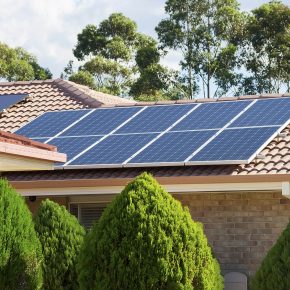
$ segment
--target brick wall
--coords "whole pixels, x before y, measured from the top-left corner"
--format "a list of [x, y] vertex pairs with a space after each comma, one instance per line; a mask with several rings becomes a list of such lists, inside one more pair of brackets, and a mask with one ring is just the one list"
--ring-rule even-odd
[[185, 205], [188, 206], [193, 219], [202, 222], [210, 244], [212, 245], [214, 252], [220, 263], [223, 273], [234, 271], [242, 272], [249, 276], [254, 274], [262, 259], [270, 248], [275, 242], [280, 234], [285, 228], [289, 220], [290, 214], [290, 200], [284, 197], [279, 193], [272, 193], [266, 192], [262, 193], [247, 192], [243, 193], [221, 193], [179, 194], [173, 195]]

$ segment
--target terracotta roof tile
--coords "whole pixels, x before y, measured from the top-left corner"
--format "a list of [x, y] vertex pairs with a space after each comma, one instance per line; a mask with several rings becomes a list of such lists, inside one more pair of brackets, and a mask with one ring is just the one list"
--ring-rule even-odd
[[55, 80], [35, 81], [7, 82], [0, 83], [0, 94], [28, 94], [27, 98], [21, 102], [9, 108], [4, 112], [0, 112], [0, 129], [8, 132], [12, 132], [43, 113], [47, 111], [70, 110], [103, 106], [108, 104], [110, 105], [119, 103], [131, 105], [135, 105], [134, 101], [107, 94], [100, 93], [89, 89], [87, 87], [78, 85], [72, 82], [57, 79]]

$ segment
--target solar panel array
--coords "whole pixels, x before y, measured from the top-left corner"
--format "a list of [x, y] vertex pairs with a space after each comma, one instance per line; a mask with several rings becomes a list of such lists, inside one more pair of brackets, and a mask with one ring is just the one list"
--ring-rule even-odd
[[5, 95], [0, 95], [0, 112], [5, 111], [3, 110], [7, 109], [12, 106], [19, 102], [24, 100], [28, 95], [26, 94], [3, 94]]
[[104, 108], [88, 110], [49, 112], [42, 115], [20, 129], [16, 133], [30, 138], [39, 141], [57, 146], [59, 151], [67, 154], [67, 162], [63, 164], [57, 164], [58, 167], [71, 168], [100, 168], [104, 167], [141, 166], [191, 165], [214, 164], [237, 164], [248, 163], [290, 122], [290, 98], [245, 100], [235, 101], [185, 104]]

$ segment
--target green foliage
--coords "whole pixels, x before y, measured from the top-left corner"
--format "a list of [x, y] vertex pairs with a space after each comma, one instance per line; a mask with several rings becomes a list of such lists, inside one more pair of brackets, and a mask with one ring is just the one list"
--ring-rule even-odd
[[272, 1], [263, 5], [256, 9], [248, 16], [245, 28], [245, 34], [242, 43], [242, 62], [250, 75], [246, 76], [241, 86], [242, 93], [278, 93], [284, 91], [290, 90], [290, 10], [289, 6], [283, 4], [279, 1]]
[[47, 79], [52, 78], [52, 74], [47, 68], [43, 68], [37, 63], [37, 59], [32, 55], [22, 48], [11, 48], [7, 45], [3, 43], [0, 43], [0, 77], [9, 81], [24, 81], [38, 79], [36, 80]]
[[278, 239], [275, 245], [271, 248], [262, 262], [258, 270], [253, 278], [251, 282], [253, 290], [283, 290], [290, 289], [290, 278], [289, 274], [290, 270], [290, 262], [289, 264], [290, 256], [290, 222], [287, 227]]
[[216, 290], [223, 289], [223, 282], [218, 263], [213, 257], [200, 223], [193, 222], [187, 208], [183, 209], [180, 203], [165, 191], [152, 176], [144, 173], [128, 184], [106, 209], [98, 222], [87, 235], [81, 252], [78, 267], [80, 289], [84, 290], [93, 289], [125, 289], [132, 290], [138, 289], [142, 290], [159, 289], [185, 289]]
[[142, 101], [149, 101], [168, 100], [179, 99], [183, 98], [182, 91], [178, 85], [179, 83], [177, 79], [177, 72], [166, 68], [159, 63], [161, 55], [155, 43], [142, 47], [137, 51], [135, 59], [139, 74], [139, 77], [132, 83], [130, 91], [130, 95], [133, 95], [135, 100]]
[[104, 91], [111, 93], [124, 95], [128, 93], [134, 75], [136, 71], [133, 63], [135, 54], [138, 48], [145, 45], [156, 43], [151, 37], [138, 33], [136, 23], [121, 13], [113, 13], [106, 19], [101, 22], [98, 27], [94, 25], [87, 25], [78, 36], [78, 43], [73, 51], [76, 58], [85, 62], [79, 69], [88, 71], [95, 78], [95, 86], [97, 90]]
[[[196, 82], [200, 82], [205, 97], [213, 97], [222, 93], [235, 81], [234, 70], [236, 66], [235, 57], [237, 49], [231, 43], [231, 39], [237, 34], [242, 20], [242, 16], [239, 10], [239, 6], [236, 0], [212, 0], [208, 1], [192, 0], [181, 1], [177, 0], [167, 0], [164, 8], [169, 18], [162, 20], [156, 28], [160, 42], [164, 48], [179, 49], [183, 56], [181, 63], [182, 68], [187, 74], [185, 81], [188, 85], [189, 89], [188, 96], [192, 99], [197, 89]], [[210, 89], [213, 81], [217, 87], [216, 91], [212, 94]], [[228, 48], [231, 44], [231, 49]]]
[[78, 71], [77, 73], [73, 73], [73, 74], [69, 76], [69, 80], [75, 82], [75, 83], [87, 86], [93, 89], [95, 88], [94, 77], [89, 73], [91, 72], [85, 71]]
[[78, 288], [76, 269], [76, 261], [85, 232], [78, 220], [67, 211], [64, 206], [61, 206], [47, 199], [41, 203], [35, 221], [35, 227], [42, 246], [43, 254], [44, 258], [43, 267], [44, 289], [50, 290], [59, 289], [57, 290], [65, 289], [70, 290]]
[[30, 290], [41, 289], [42, 283], [42, 276], [41, 265], [42, 259], [41, 250], [41, 246], [37, 237], [34, 227], [31, 214], [25, 203], [24, 199], [10, 186], [6, 180], [1, 179], [0, 182], [0, 263], [0, 290]]

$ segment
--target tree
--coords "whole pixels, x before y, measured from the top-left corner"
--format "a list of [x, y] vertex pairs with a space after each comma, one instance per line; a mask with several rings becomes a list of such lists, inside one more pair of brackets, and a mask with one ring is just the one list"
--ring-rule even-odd
[[128, 93], [135, 72], [134, 65], [134, 56], [137, 49], [145, 45], [156, 42], [152, 38], [137, 32], [137, 24], [129, 18], [120, 13], [113, 13], [109, 18], [102, 21], [98, 26], [94, 25], [87, 25], [78, 36], [78, 42], [73, 52], [76, 58], [80, 61], [84, 61], [84, 64], [78, 69], [88, 71], [95, 79], [95, 86], [97, 90], [123, 95]]
[[[243, 17], [239, 10], [239, 6], [236, 0], [208, 0], [204, 1], [196, 0], [187, 0], [183, 1], [175, 0], [167, 0], [164, 8], [169, 17], [160, 22], [156, 29], [160, 41], [163, 48], [179, 49], [183, 57], [181, 62], [181, 66], [187, 73], [184, 79], [188, 86], [188, 97], [193, 98], [197, 90], [197, 83], [200, 79], [201, 86], [205, 97], [214, 97], [224, 93], [230, 87], [236, 83], [236, 76], [234, 70], [236, 66], [236, 57], [237, 47], [230, 42], [241, 28]], [[216, 91], [211, 94], [211, 84], [215, 82]]]
[[148, 96], [160, 98], [168, 87], [169, 77], [169, 72], [166, 68], [159, 64], [160, 60], [160, 54], [155, 44], [153, 45], [141, 47], [137, 52], [135, 58], [138, 69], [140, 75], [131, 86], [130, 93], [132, 95], [137, 99], [141, 96], [142, 97]]
[[85, 231], [76, 218], [69, 213], [64, 207], [47, 199], [41, 203], [35, 221], [35, 227], [42, 246], [43, 254], [44, 258], [43, 267], [44, 289], [50, 290], [57, 289], [65, 289], [69, 290], [78, 289], [76, 269], [76, 261], [85, 233]]
[[93, 227], [86, 237], [80, 255], [78, 266], [80, 289], [138, 289], [142, 290], [159, 289], [223, 289], [223, 284], [218, 263], [213, 257], [209, 246], [200, 224], [192, 221], [188, 209], [183, 209], [180, 203], [165, 191], [150, 174], [143, 173], [130, 183], [124, 189], [105, 210], [99, 221]]
[[6, 180], [1, 179], [0, 182], [0, 264], [0, 289], [5, 290], [15, 290], [28, 289], [30, 290], [41, 289], [42, 283], [42, 276], [41, 265], [42, 261], [41, 246], [35, 232], [31, 214], [25, 203], [24, 199], [12, 188]]
[[279, 290], [283, 290], [290, 289], [290, 279], [289, 275], [290, 267], [289, 261], [290, 257], [290, 224], [289, 222], [287, 228], [283, 231], [281, 235], [278, 239], [275, 245], [271, 248], [262, 262], [258, 270], [253, 278], [251, 282], [253, 290], [273, 290], [271, 289]]
[[251, 93], [275, 93], [290, 91], [290, 10], [289, 6], [283, 4], [279, 1], [271, 1], [266, 4], [264, 4], [251, 12], [247, 19], [244, 40], [241, 44], [242, 50], [242, 61], [249, 74], [244, 77], [241, 87], [242, 92], [246, 94]]
[[10, 81], [24, 81], [38, 79], [36, 80], [47, 79], [52, 78], [52, 75], [49, 69], [41, 67], [37, 62], [37, 58], [32, 55], [22, 48], [19, 47], [15, 48], [11, 48], [7, 45], [3, 43], [0, 43], [0, 78]]
[[96, 88], [95, 87], [94, 77], [87, 71], [79, 71], [75, 73], [74, 73], [69, 76], [69, 80], [78, 84], [84, 85], [89, 87], [92, 89]]

